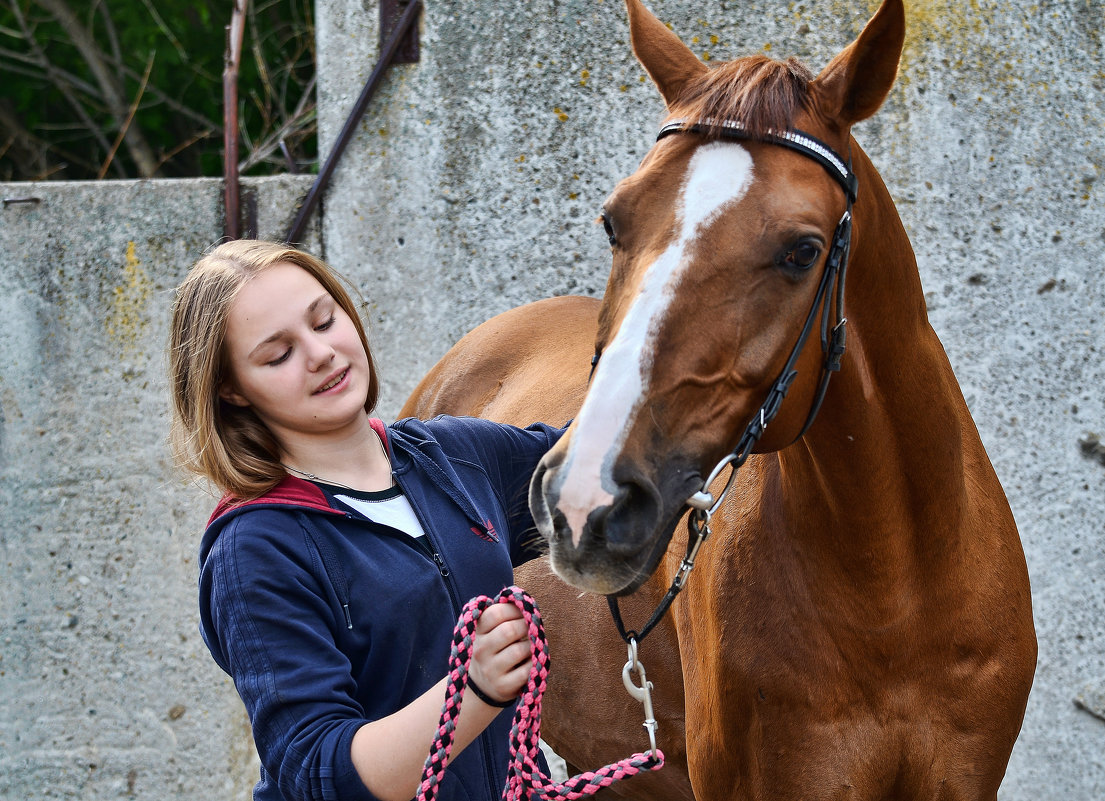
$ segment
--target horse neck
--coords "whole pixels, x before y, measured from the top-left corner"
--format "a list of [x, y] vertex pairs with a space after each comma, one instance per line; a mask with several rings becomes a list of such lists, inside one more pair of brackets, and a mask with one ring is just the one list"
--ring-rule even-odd
[[939, 559], [935, 552], [950, 545], [936, 533], [954, 529], [964, 498], [964, 463], [982, 449], [948, 359], [928, 320], [915, 259], [903, 226], [885, 186], [867, 157], [853, 144], [855, 165], [862, 192], [856, 205], [854, 243], [847, 278], [845, 311], [848, 318], [848, 340], [842, 370], [833, 376], [824, 405], [805, 438], [777, 454], [783, 514], [797, 526], [821, 527], [824, 538], [808, 540], [809, 548], [824, 548], [826, 558], [867, 560], [872, 564], [903, 564], [902, 553], [912, 553], [918, 561]]

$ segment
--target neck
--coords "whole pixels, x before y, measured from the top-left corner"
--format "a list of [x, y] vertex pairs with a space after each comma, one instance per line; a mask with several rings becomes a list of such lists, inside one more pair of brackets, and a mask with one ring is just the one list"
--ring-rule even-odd
[[366, 412], [355, 425], [338, 436], [323, 438], [311, 437], [282, 442], [281, 462], [293, 475], [362, 491], [378, 491], [392, 487], [391, 466], [382, 442], [371, 426]]
[[837, 562], [842, 570], [885, 579], [889, 586], [902, 577], [890, 573], [904, 569], [940, 569], [957, 546], [966, 500], [965, 464], [986, 458], [947, 358], [928, 321], [912, 249], [884, 186], [859, 150], [856, 168], [864, 170], [860, 185], [867, 188], [857, 207], [857, 245], [849, 268], [847, 294], [848, 341], [841, 371], [835, 375], [818, 418], [802, 440], [777, 455], [786, 515], [804, 534], [801, 540], [821, 558]]

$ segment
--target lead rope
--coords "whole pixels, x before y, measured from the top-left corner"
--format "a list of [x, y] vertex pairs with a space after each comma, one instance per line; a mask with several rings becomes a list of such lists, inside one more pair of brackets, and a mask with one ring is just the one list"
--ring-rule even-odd
[[639, 753], [593, 772], [584, 772], [561, 783], [554, 783], [542, 773], [538, 763], [542, 697], [546, 688], [550, 661], [540, 613], [533, 598], [516, 586], [505, 588], [497, 597], [480, 596], [469, 601], [463, 609], [454, 632], [446, 694], [439, 726], [425, 764], [417, 801], [434, 801], [450, 755], [472, 655], [472, 645], [479, 617], [488, 606], [500, 602], [512, 603], [520, 609], [528, 626], [533, 658], [530, 676], [516, 706], [510, 737], [510, 761], [502, 801], [529, 801], [533, 799], [574, 801], [594, 794], [602, 789], [645, 770], [656, 770], [664, 765], [663, 752], [654, 748], [647, 754]]

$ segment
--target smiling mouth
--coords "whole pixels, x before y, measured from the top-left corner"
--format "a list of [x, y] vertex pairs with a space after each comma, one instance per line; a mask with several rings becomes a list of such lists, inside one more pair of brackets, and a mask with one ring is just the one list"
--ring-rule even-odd
[[319, 394], [331, 389], [341, 383], [348, 374], [348, 368], [343, 371], [330, 382], [316, 390], [314, 394]]

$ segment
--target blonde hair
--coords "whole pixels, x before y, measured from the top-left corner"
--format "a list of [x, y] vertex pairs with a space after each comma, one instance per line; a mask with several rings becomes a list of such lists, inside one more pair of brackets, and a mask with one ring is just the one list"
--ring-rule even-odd
[[353, 322], [369, 360], [370, 377], [365, 409], [370, 413], [378, 400], [379, 385], [372, 355], [358, 311], [338, 274], [316, 257], [287, 245], [253, 240], [236, 240], [217, 246], [195, 264], [177, 290], [172, 312], [169, 357], [169, 373], [172, 408], [170, 446], [178, 465], [213, 482], [223, 492], [243, 501], [263, 495], [286, 476], [274, 436], [250, 408], [232, 405], [220, 397], [219, 390], [228, 375], [225, 341], [228, 316], [241, 288], [258, 273], [280, 262], [300, 266], [317, 280]]

